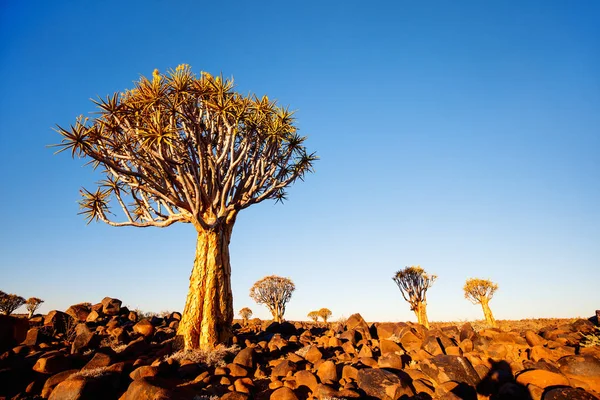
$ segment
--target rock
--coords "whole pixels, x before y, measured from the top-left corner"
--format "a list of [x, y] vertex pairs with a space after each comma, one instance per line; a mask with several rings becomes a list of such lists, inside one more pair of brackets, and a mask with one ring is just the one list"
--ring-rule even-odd
[[444, 355], [439, 355], [425, 360], [420, 363], [421, 370], [440, 384], [450, 381], [461, 382], [469, 385], [475, 387], [480, 380], [478, 375], [469, 360], [464, 357]]
[[271, 333], [278, 333], [284, 335], [296, 335], [297, 331], [294, 325], [286, 321], [285, 321], [281, 323], [276, 322], [272, 322], [265, 330], [266, 332]]
[[422, 339], [421, 339], [415, 335], [412, 331], [408, 331], [404, 333], [404, 334], [401, 338], [400, 343], [405, 350], [408, 351], [416, 351], [421, 348], [422, 343]]
[[91, 349], [96, 347], [99, 341], [97, 336], [87, 327], [85, 323], [79, 323], [75, 328], [75, 332], [76, 336], [72, 343], [71, 348], [71, 354], [81, 353], [86, 350]]
[[281, 387], [277, 389], [270, 395], [270, 400], [298, 400], [298, 398], [294, 392], [294, 391], [287, 387]]
[[32, 328], [27, 331], [26, 339], [21, 344], [28, 346], [36, 346], [42, 343], [48, 342], [50, 338], [46, 335], [38, 328]]
[[122, 302], [120, 300], [108, 297], [106, 297], [101, 301], [102, 307], [102, 312], [103, 314], [112, 316], [115, 315], [119, 315], [119, 314], [121, 307]]
[[322, 359], [323, 354], [321, 352], [316, 346], [310, 346], [305, 355], [304, 354], [304, 359], [309, 362], [313, 364], [315, 364], [318, 360]]
[[345, 324], [346, 330], [350, 331], [354, 330], [361, 334], [363, 339], [372, 339], [369, 328], [368, 324], [366, 322], [359, 313], [357, 313], [350, 316], [347, 320]]
[[347, 380], [351, 379], [352, 380], [356, 380], [358, 375], [358, 370], [354, 367], [350, 365], [344, 365], [342, 369], [342, 378]]
[[133, 327], [133, 331], [145, 337], [150, 337], [154, 334], [155, 330], [154, 326], [153, 326], [149, 320], [145, 319], [143, 319], [135, 324]]
[[159, 368], [158, 366], [154, 366], [144, 365], [146, 366], [141, 366], [132, 371], [129, 375], [130, 378], [135, 381], [135, 380], [139, 380], [146, 377], [156, 377], [159, 373]]
[[546, 340], [541, 337], [534, 332], [528, 329], [525, 333], [525, 339], [529, 346], [533, 347], [534, 346], [541, 346], [545, 344]]
[[388, 371], [382, 369], [367, 368], [360, 370], [359, 369], [357, 379], [358, 387], [370, 396], [380, 399], [388, 400], [389, 399], [396, 400], [405, 395], [410, 397], [410, 396], [416, 395], [408, 383], [403, 381], [396, 375]]
[[318, 382], [316, 378], [312, 372], [306, 370], [302, 370], [295, 373], [294, 376], [296, 383], [298, 387], [303, 386], [308, 387], [311, 391], [315, 392]]
[[380, 341], [392, 337], [397, 336], [397, 333], [402, 329], [395, 323], [388, 322], [386, 323], [377, 323], [375, 327], [377, 334], [377, 336]]
[[110, 365], [112, 361], [111, 357], [105, 353], [96, 352], [92, 358], [81, 370], [83, 371], [106, 367]]
[[22, 342], [26, 339], [27, 333], [29, 329], [29, 321], [24, 318], [19, 318], [11, 316], [0, 315], [0, 352], [7, 350]]
[[76, 321], [86, 321], [87, 318], [91, 311], [91, 304], [87, 303], [83, 303], [79, 304], [76, 304], [69, 307], [69, 308], [64, 312], [69, 315]]
[[580, 388], [564, 387], [560, 387], [558, 388], [552, 388], [544, 392], [541, 400], [598, 400], [598, 398], [590, 393]]
[[462, 341], [466, 339], [473, 340], [477, 335], [477, 334], [471, 324], [467, 322], [467, 323], [463, 324], [460, 329], [459, 336], [460, 341]]
[[296, 371], [296, 365], [288, 360], [284, 360], [280, 362], [273, 368], [271, 375], [271, 376], [278, 377], [284, 377], [288, 375], [288, 373]]
[[335, 399], [339, 398], [339, 394], [337, 390], [331, 387], [324, 384], [318, 384], [313, 393], [314, 396], [318, 399]]
[[532, 384], [541, 388], [545, 388], [551, 386], [568, 386], [569, 382], [568, 378], [561, 374], [558, 374], [554, 372], [543, 370], [530, 370], [522, 372], [516, 378], [517, 383], [524, 385]]
[[56, 352], [52, 352], [52, 353], [39, 358], [35, 364], [32, 369], [37, 372], [49, 375], [53, 375], [66, 370], [70, 369], [71, 363], [62, 353]]
[[227, 364], [227, 366], [229, 370], [229, 375], [232, 377], [245, 377], [249, 375], [247, 370], [243, 367], [239, 365], [234, 363]]
[[322, 383], [326, 384], [330, 384], [337, 383], [338, 379], [338, 375], [335, 363], [329, 360], [320, 364], [317, 370], [317, 375]]
[[150, 378], [142, 378], [133, 381], [128, 387], [127, 391], [118, 400], [166, 400], [171, 398], [172, 394], [169, 390], [158, 385], [155, 381]]
[[382, 355], [390, 353], [395, 353], [400, 354], [404, 353], [404, 352], [398, 344], [390, 340], [382, 339], [380, 339], [379, 343], [380, 351]]
[[96, 374], [83, 376], [74, 374], [62, 382], [57, 385], [50, 395], [49, 400], [76, 400], [99, 399], [107, 399], [116, 397], [120, 375], [116, 373], [107, 371], [103, 371]]
[[65, 334], [75, 325], [76, 321], [69, 315], [63, 312], [57, 310], [49, 311], [44, 320], [44, 325], [52, 328], [55, 333], [61, 333]]
[[444, 353], [443, 347], [441, 345], [437, 338], [433, 335], [427, 335], [423, 341], [421, 347], [422, 349], [426, 351], [433, 356], [439, 355], [443, 355]]
[[557, 363], [560, 370], [563, 374], [570, 378], [575, 378], [588, 384], [591, 389], [599, 393], [600, 393], [600, 360], [592, 356], [587, 355], [583, 356], [566, 356], [559, 359]]
[[254, 355], [255, 353], [253, 348], [248, 347], [242, 350], [234, 357], [233, 363], [245, 367], [250, 368], [254, 368], [255, 364]]
[[378, 358], [377, 363], [379, 368], [384, 368], [396, 370], [402, 370], [403, 366], [403, 362], [401, 357], [397, 354], [393, 353], [388, 353]]
[[238, 391], [234, 392], [230, 392], [220, 397], [220, 400], [245, 400], [249, 399], [249, 398], [248, 394], [242, 393]]
[[77, 369], [67, 370], [53, 375], [46, 380], [42, 389], [41, 394], [42, 398], [48, 398], [56, 386], [65, 380], [78, 371]]
[[98, 311], [94, 310], [92, 310], [88, 315], [86, 318], [86, 322], [96, 322], [100, 317], [100, 315]]

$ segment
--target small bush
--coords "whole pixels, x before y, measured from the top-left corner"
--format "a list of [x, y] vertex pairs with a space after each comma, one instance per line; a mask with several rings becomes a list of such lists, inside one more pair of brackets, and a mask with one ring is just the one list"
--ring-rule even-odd
[[211, 351], [201, 350], [203, 349], [185, 350], [180, 350], [170, 355], [164, 357], [165, 360], [174, 360], [179, 362], [184, 360], [188, 360], [198, 364], [205, 364], [209, 366], [226, 366], [224, 359], [229, 355], [237, 354], [240, 350], [240, 346], [235, 345], [227, 347], [221, 345]]
[[584, 347], [585, 348], [589, 347], [600, 346], [600, 328], [596, 327], [595, 328], [596, 332], [594, 333], [587, 334], [583, 334], [583, 338], [580, 342], [580, 347]]

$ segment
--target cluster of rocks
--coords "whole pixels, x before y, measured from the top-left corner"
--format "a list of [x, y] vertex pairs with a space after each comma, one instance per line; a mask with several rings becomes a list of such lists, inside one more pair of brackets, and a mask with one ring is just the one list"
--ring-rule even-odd
[[233, 346], [210, 353], [176, 351], [176, 330], [181, 316], [174, 312], [164, 318], [138, 319], [137, 314], [122, 307], [120, 300], [105, 298], [100, 304], [74, 306], [63, 312], [53, 311], [28, 330], [18, 345], [14, 344], [0, 355], [0, 399], [119, 399], [123, 400], [166, 399], [272, 399], [276, 400], [299, 399], [496, 399], [595, 400], [600, 392], [600, 347], [580, 347], [582, 336], [595, 333], [594, 323], [584, 320], [540, 331], [504, 332], [497, 329], [486, 329], [476, 332], [470, 324], [433, 329], [410, 323], [383, 323], [367, 324], [359, 314], [354, 314], [343, 324], [320, 326], [308, 323], [262, 323], [256, 319], [246, 326], [234, 325]]

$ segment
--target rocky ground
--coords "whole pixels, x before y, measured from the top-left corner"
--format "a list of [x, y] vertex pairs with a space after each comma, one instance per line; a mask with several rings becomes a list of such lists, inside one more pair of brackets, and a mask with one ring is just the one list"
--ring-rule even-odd
[[174, 312], [164, 318], [138, 319], [137, 314], [126, 309], [118, 299], [105, 298], [101, 303], [94, 305], [74, 305], [64, 312], [53, 311], [44, 317], [35, 317], [31, 320], [0, 315], [0, 399], [119, 399], [123, 400], [168, 399], [401, 399], [532, 399], [557, 400], [600, 399], [600, 347], [585, 339], [597, 334], [596, 322], [580, 319], [567, 324], [546, 326], [538, 330], [475, 329], [469, 324], [425, 328], [414, 323], [381, 323], [367, 324], [359, 314], [354, 314], [343, 323], [315, 324], [302, 322], [278, 324], [252, 320], [245, 326], [236, 323], [232, 345], [209, 353], [177, 351], [176, 330], [181, 316]]

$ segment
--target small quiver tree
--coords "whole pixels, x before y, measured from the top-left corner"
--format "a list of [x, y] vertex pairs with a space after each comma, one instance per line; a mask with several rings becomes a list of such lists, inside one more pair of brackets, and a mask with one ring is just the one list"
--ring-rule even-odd
[[319, 311], [312, 311], [307, 314], [307, 317], [313, 320], [313, 322], [317, 322], [319, 317]]
[[244, 325], [246, 326], [248, 323], [249, 318], [253, 315], [253, 313], [251, 309], [247, 307], [245, 307], [240, 310], [239, 311], [239, 315], [242, 317]]
[[438, 276], [428, 274], [419, 266], [411, 266], [399, 271], [392, 278], [398, 286], [404, 299], [410, 304], [410, 308], [415, 314], [419, 323], [429, 329], [429, 324], [426, 309], [426, 292]]
[[489, 302], [498, 288], [498, 285], [489, 280], [472, 278], [467, 280], [464, 287], [465, 297], [474, 304], [481, 304], [486, 321], [490, 326], [495, 327], [497, 326], [496, 321], [489, 306]]
[[25, 302], [26, 306], [27, 309], [29, 313], [28, 318], [32, 318], [35, 312], [41, 305], [44, 301], [44, 300], [35, 297], [31, 297]]
[[[164, 75], [155, 70], [151, 79], [142, 76], [134, 88], [96, 101], [99, 111], [92, 120], [80, 116], [69, 128], [58, 127], [57, 131], [63, 136], [58, 152], [67, 151], [74, 157], [90, 159], [88, 164], [105, 176], [96, 190], [81, 189], [80, 211], [88, 221], [101, 221], [112, 226], [167, 227], [177, 222], [193, 224], [197, 234], [196, 252], [187, 298], [177, 334], [183, 341], [186, 349], [211, 349], [231, 337], [233, 307], [229, 245], [234, 224], [239, 211], [268, 199], [283, 201], [286, 197], [285, 189], [311, 171], [316, 155], [307, 153], [303, 144], [306, 138], [298, 135], [292, 112], [266, 97], [240, 95], [233, 90], [233, 80], [214, 77], [207, 73], [196, 76], [188, 65], [181, 65]], [[116, 214], [110, 204], [112, 199], [120, 210]]]
[[318, 312], [318, 316], [322, 318], [325, 324], [328, 320], [331, 317], [332, 313], [329, 309], [325, 308], [321, 308]]
[[250, 297], [255, 300], [258, 304], [263, 304], [267, 306], [273, 317], [276, 322], [282, 322], [287, 302], [290, 300], [292, 293], [295, 289], [295, 285], [290, 279], [273, 275], [265, 277], [255, 283], [250, 290]]
[[9, 315], [13, 313], [13, 312], [24, 304], [25, 304], [25, 300], [23, 297], [13, 294], [7, 294], [1, 291], [0, 292], [0, 312], [5, 315]]

